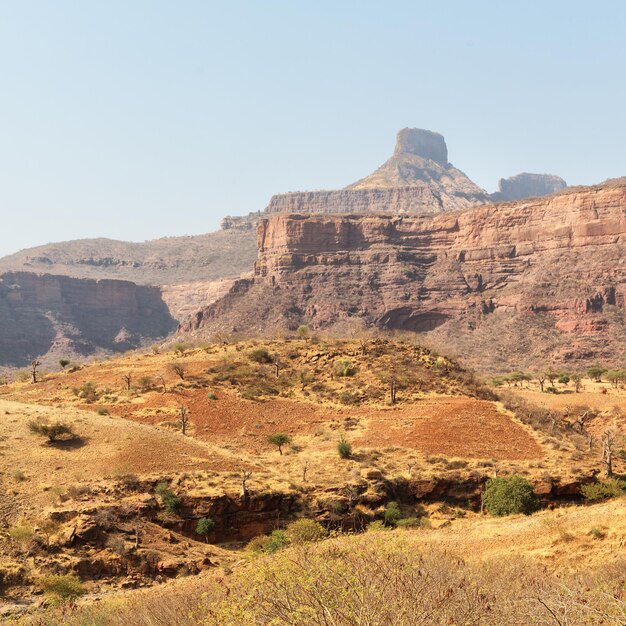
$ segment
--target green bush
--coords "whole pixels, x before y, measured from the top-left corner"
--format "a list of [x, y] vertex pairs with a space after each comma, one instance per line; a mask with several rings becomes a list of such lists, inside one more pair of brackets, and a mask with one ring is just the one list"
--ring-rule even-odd
[[64, 369], [70, 364], [70, 360], [65, 358], [63, 358], [59, 360], [59, 364], [62, 369]]
[[584, 485], [581, 486], [580, 491], [585, 500], [591, 502], [609, 499], [622, 495], [626, 489], [626, 482], [616, 479], [609, 479]]
[[256, 348], [249, 353], [249, 356], [252, 361], [259, 363], [269, 364], [274, 362], [274, 358], [272, 354], [268, 350], [264, 348]]
[[336, 376], [341, 377], [346, 377], [353, 376], [356, 372], [356, 370], [349, 359], [345, 358], [343, 359], [338, 359], [334, 364], [334, 372]]
[[203, 517], [198, 520], [196, 528], [196, 534], [205, 536], [205, 541], [208, 541], [207, 536], [211, 531], [215, 528], [216, 524], [214, 520], [210, 518], [205, 518]]
[[96, 409], [96, 413], [99, 415], [104, 416], [108, 416], [109, 414], [109, 410], [104, 407], [100, 407]]
[[337, 445], [337, 449], [339, 456], [343, 459], [347, 459], [351, 457], [352, 453], [352, 448], [351, 444], [342, 437]]
[[175, 513], [180, 507], [182, 503], [181, 499], [171, 491], [166, 483], [159, 483], [156, 487], [155, 491], [160, 498], [164, 509], [169, 513]]
[[287, 537], [285, 531], [281, 530], [274, 530], [269, 537], [267, 543], [263, 552], [272, 553], [276, 552], [287, 544]]
[[207, 398], [210, 400], [218, 400], [218, 399], [217, 395], [213, 392], [208, 392], [207, 394]]
[[384, 515], [385, 524], [389, 526], [396, 526], [398, 522], [401, 518], [401, 512], [399, 506], [397, 502], [392, 501], [387, 504]]
[[71, 603], [86, 592], [79, 578], [75, 575], [67, 574], [65, 575], [50, 575], [44, 576], [39, 579], [39, 585], [46, 596], [50, 599], [51, 603], [56, 604]]
[[568, 375], [564, 374], [565, 375], [561, 375], [558, 379], [558, 382], [562, 384], [567, 384], [570, 382], [570, 378]]
[[510, 477], [498, 477], [488, 480], [483, 497], [483, 503], [487, 511], [494, 516], [502, 516], [521, 513], [528, 515], [535, 511], [539, 508], [538, 500], [529, 481], [520, 476], [515, 475]]
[[422, 521], [420, 518], [412, 517], [402, 518], [396, 521], [396, 526], [399, 528], [413, 528], [422, 526]]
[[327, 532], [321, 524], [311, 519], [304, 518], [295, 521], [289, 524], [285, 532], [288, 542], [294, 544], [301, 544], [319, 541], [327, 536]]

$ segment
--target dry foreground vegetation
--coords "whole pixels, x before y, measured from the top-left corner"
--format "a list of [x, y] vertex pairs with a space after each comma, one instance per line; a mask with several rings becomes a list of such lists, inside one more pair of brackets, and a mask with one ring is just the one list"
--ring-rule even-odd
[[6, 623], [42, 624], [318, 624], [322, 625], [505, 624], [626, 624], [626, 512], [621, 475], [625, 473], [626, 394], [622, 381], [606, 380], [605, 373], [546, 383], [543, 376], [508, 375], [486, 385], [452, 361], [410, 342], [401, 340], [323, 341], [302, 330], [297, 338], [278, 341], [222, 343], [195, 346], [180, 344], [86, 365], [61, 362], [58, 373], [42, 372], [39, 365], [0, 386], [0, 582]]

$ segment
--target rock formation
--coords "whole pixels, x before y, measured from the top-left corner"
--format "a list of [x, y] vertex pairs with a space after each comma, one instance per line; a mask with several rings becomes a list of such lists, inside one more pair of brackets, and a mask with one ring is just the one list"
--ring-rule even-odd
[[569, 189], [552, 197], [433, 215], [273, 215], [261, 221], [258, 230], [258, 258], [253, 279], [237, 281], [228, 295], [202, 310], [180, 329], [183, 333], [208, 334], [216, 331], [256, 333], [297, 327], [301, 322], [317, 329], [349, 324], [352, 328], [373, 327], [427, 332], [436, 340], [451, 345], [470, 361], [498, 367], [527, 366], [543, 361], [616, 361], [626, 345], [624, 306], [626, 294], [626, 179], [594, 187]]
[[390, 213], [394, 214], [415, 213], [436, 213], [449, 210], [458, 210], [489, 202], [489, 195], [469, 179], [465, 174], [448, 163], [447, 148], [443, 135], [426, 130], [405, 128], [398, 133], [395, 150], [391, 158], [373, 173], [342, 190], [292, 193], [273, 196], [265, 213], [289, 212], [310, 213]]
[[535, 197], [540, 197], [553, 194], [566, 188], [567, 184], [563, 179], [555, 175], [541, 174], [522, 173], [506, 179], [500, 179], [497, 192], [491, 195], [492, 200], [497, 201], [512, 201]]
[[175, 329], [176, 323], [169, 313], [158, 288], [137, 285], [129, 281], [75, 279], [70, 277], [19, 272], [0, 275], [0, 365], [23, 367], [36, 357], [48, 363], [60, 357], [77, 357], [103, 352], [121, 352], [164, 337]]

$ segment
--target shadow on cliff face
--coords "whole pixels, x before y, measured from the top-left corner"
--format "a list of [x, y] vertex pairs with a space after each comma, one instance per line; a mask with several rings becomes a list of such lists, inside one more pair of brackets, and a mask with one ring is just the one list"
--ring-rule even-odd
[[433, 330], [446, 322], [449, 318], [445, 314], [435, 311], [417, 311], [410, 307], [401, 307], [389, 311], [379, 320], [379, 324], [382, 328], [390, 330], [400, 330], [416, 332], [425, 332]]
[[0, 364], [12, 367], [25, 367], [35, 358], [51, 360], [58, 357], [76, 355], [87, 356], [101, 351], [123, 352], [166, 337], [177, 328], [177, 321], [172, 317], [159, 288], [139, 285], [128, 281], [75, 279], [67, 277], [22, 272], [0, 275]]
[[0, 300], [0, 364], [12, 367], [23, 367], [27, 365], [36, 357], [49, 351], [56, 336], [56, 332], [52, 323], [44, 313], [37, 311], [18, 311], [6, 305]]

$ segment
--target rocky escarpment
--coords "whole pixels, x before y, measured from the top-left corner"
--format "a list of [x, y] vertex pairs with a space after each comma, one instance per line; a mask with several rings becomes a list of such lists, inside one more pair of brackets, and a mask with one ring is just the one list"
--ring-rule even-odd
[[207, 334], [216, 330], [254, 333], [306, 323], [315, 329], [349, 324], [352, 328], [379, 327], [429, 333], [433, 339], [454, 346], [456, 352], [474, 364], [496, 368], [530, 365], [539, 361], [619, 361], [624, 347], [626, 280], [626, 181], [621, 180], [595, 187], [571, 189], [551, 197], [437, 215], [276, 215], [261, 221], [258, 231], [259, 254], [253, 279], [236, 282], [228, 295], [201, 311], [180, 329], [184, 332]]
[[497, 192], [491, 195], [492, 200], [497, 201], [511, 201], [534, 197], [540, 197], [552, 194], [561, 191], [567, 187], [567, 182], [558, 176], [543, 174], [522, 173], [506, 179], [500, 179]]
[[121, 352], [164, 337], [176, 327], [176, 322], [171, 316], [158, 288], [137, 285], [129, 281], [75, 279], [63, 276], [18, 272], [0, 275], [0, 364], [21, 367], [38, 357], [45, 362], [52, 362], [60, 357], [73, 357], [101, 352]]

